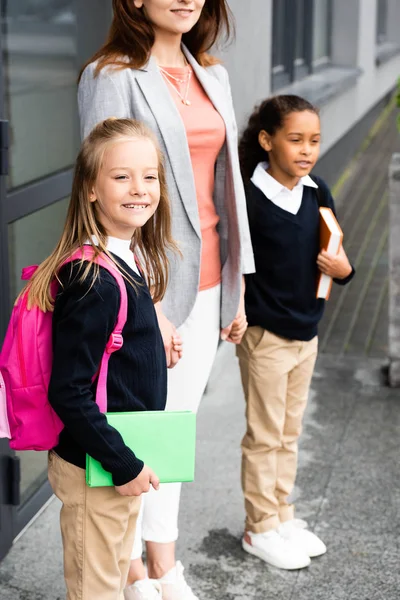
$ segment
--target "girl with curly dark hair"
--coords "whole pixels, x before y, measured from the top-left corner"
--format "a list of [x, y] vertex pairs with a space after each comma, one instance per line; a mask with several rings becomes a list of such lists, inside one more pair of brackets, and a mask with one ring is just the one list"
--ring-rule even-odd
[[324, 205], [334, 211], [334, 201], [324, 180], [309, 175], [318, 160], [321, 132], [318, 110], [305, 99], [291, 95], [282, 95], [266, 100], [254, 111], [242, 136], [239, 147], [242, 173], [247, 187], [247, 207], [257, 272], [246, 277], [245, 305], [249, 326], [237, 351], [247, 406], [247, 430], [242, 442], [242, 482], [246, 513], [245, 533], [242, 542], [244, 550], [281, 569], [298, 569], [308, 566], [311, 558], [325, 553], [326, 546], [315, 534], [307, 530], [305, 522], [294, 518], [294, 507], [287, 499], [294, 489], [297, 461], [297, 446], [318, 348], [317, 326], [324, 309], [324, 300], [316, 297], [317, 279], [319, 270], [344, 285], [353, 277], [354, 271], [343, 249], [336, 256], [320, 249], [319, 230], [319, 206]]

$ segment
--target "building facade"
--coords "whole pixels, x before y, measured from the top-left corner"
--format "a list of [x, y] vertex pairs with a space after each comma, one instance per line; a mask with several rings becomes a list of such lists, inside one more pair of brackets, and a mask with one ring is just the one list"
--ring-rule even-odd
[[229, 0], [237, 21], [236, 41], [221, 54], [230, 73], [232, 89], [239, 129], [243, 126], [253, 106], [270, 95], [278, 93], [294, 93], [305, 97], [320, 107], [322, 120], [322, 138], [321, 159], [317, 170], [330, 184], [334, 183], [354, 154], [400, 76], [400, 0], [287, 0]]
[[[80, 67], [103, 41], [111, 19], [111, 0], [14, 0], [1, 3], [0, 45], [2, 56], [0, 71], [0, 276], [0, 342], [3, 337], [15, 296], [21, 288], [20, 273], [23, 266], [40, 262], [49, 254], [58, 239], [66, 212], [71, 185], [73, 164], [79, 145], [76, 99], [76, 81]], [[219, 52], [230, 73], [239, 127], [243, 127], [254, 105], [273, 93], [296, 93], [306, 97], [321, 107], [323, 135], [323, 147], [319, 170], [331, 184], [339, 177], [393, 89], [400, 74], [400, 0], [233, 0], [229, 1], [236, 20], [236, 40]], [[5, 440], [0, 440], [0, 559], [4, 556], [15, 539], [51, 496], [46, 474], [47, 455], [27, 452], [19, 455], [10, 451]]]

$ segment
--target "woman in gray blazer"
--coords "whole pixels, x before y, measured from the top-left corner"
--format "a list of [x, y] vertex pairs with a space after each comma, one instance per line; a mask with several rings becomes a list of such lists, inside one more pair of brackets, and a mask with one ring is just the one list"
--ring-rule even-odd
[[[144, 122], [156, 132], [164, 152], [172, 210], [173, 234], [181, 249], [182, 258], [171, 257], [171, 271], [167, 293], [161, 305], [156, 307], [166, 350], [169, 373], [167, 410], [197, 410], [209, 376], [220, 338], [239, 344], [247, 325], [244, 309], [244, 274], [255, 271], [237, 150], [237, 132], [227, 71], [207, 53], [225, 27], [229, 35], [229, 8], [226, 0], [113, 0], [114, 18], [107, 43], [100, 49], [83, 70], [78, 95], [82, 136], [86, 136], [97, 123], [111, 116], [135, 118]], [[138, 529], [126, 599], [160, 598], [158, 590], [161, 584], [164, 600], [197, 600], [185, 581], [181, 564], [175, 562], [180, 485], [169, 484], [143, 498], [142, 524]], [[141, 560], [141, 539], [146, 541], [148, 574], [156, 583], [145, 580], [145, 572]], [[177, 330], [183, 339], [184, 349], [182, 359], [171, 341]]]

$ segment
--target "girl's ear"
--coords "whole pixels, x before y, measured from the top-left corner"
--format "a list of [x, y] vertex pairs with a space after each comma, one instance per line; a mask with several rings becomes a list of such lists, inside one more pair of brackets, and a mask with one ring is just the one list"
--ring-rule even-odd
[[97, 200], [96, 194], [94, 189], [93, 187], [89, 195], [89, 201], [93, 203], [94, 202]]
[[265, 130], [261, 130], [259, 134], [258, 139], [260, 146], [267, 152], [268, 152], [272, 149], [271, 142], [271, 137]]
[[137, 9], [141, 9], [142, 8], [144, 3], [143, 0], [134, 0], [134, 4]]

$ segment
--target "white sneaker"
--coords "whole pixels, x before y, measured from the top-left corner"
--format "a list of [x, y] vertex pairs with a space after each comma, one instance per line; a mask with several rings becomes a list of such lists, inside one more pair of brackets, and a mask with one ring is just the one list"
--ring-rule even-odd
[[308, 526], [305, 520], [298, 519], [292, 519], [281, 524], [278, 529], [281, 536], [285, 539], [295, 544], [306, 552], [309, 557], [312, 558], [323, 555], [327, 550], [326, 546], [319, 537], [307, 529]]
[[281, 536], [276, 529], [268, 532], [259, 534], [255, 534], [247, 531], [242, 541], [243, 549], [249, 553], [263, 560], [270, 565], [281, 569], [290, 570], [302, 569], [310, 565], [310, 559], [306, 552]]
[[177, 560], [176, 566], [167, 573], [160, 579], [158, 581], [162, 587], [162, 596], [163, 600], [200, 600], [195, 595], [186, 581], [183, 574], [184, 568], [181, 562]]
[[162, 589], [160, 584], [156, 581], [147, 579], [137, 581], [133, 584], [124, 590], [124, 596], [125, 600], [162, 600]]

